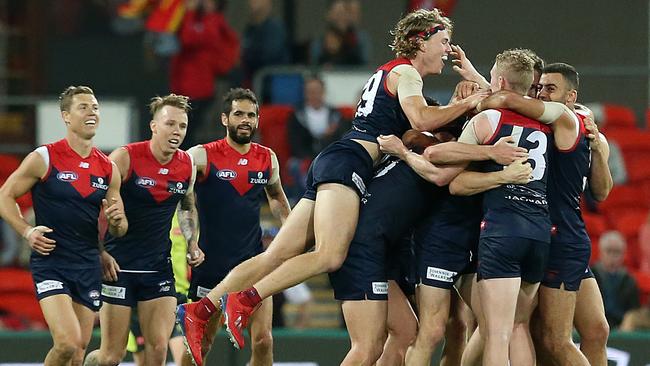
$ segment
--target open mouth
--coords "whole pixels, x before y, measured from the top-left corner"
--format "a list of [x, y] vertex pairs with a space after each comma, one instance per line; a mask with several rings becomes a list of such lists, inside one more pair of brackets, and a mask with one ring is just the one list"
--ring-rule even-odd
[[180, 140], [178, 139], [169, 139], [168, 142], [173, 145], [178, 145], [180, 142]]
[[238, 130], [247, 131], [249, 132], [253, 129], [250, 126], [246, 125], [241, 125], [237, 127]]
[[97, 122], [98, 121], [94, 120], [91, 119], [86, 121], [85, 120], [84, 125], [93, 126], [97, 124]]

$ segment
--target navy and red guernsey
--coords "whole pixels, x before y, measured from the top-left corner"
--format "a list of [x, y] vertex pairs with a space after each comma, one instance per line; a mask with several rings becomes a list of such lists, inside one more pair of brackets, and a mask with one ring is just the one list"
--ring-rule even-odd
[[392, 94], [386, 86], [387, 78], [391, 70], [397, 66], [402, 65], [411, 65], [411, 61], [405, 58], [400, 58], [391, 61], [379, 67], [363, 88], [362, 94], [352, 124], [351, 130], [343, 136], [343, 139], [359, 139], [373, 142], [377, 142], [376, 138], [380, 135], [394, 135], [401, 137], [403, 133], [412, 128], [408, 119], [402, 109], [396, 94]]
[[74, 269], [95, 268], [99, 264], [98, 233], [98, 218], [102, 202], [106, 195], [112, 175], [112, 164], [106, 155], [96, 148], [92, 148], [90, 155], [86, 158], [82, 157], [71, 148], [66, 139], [42, 146], [36, 150], [46, 161], [48, 168], [46, 175], [31, 188], [37, 225], [43, 225], [53, 229], [46, 236], [56, 241], [56, 247], [47, 257], [32, 250], [31, 259], [31, 266], [43, 266]]
[[192, 174], [192, 161], [189, 154], [178, 149], [169, 163], [162, 164], [157, 161], [150, 149], [150, 141], [143, 141], [124, 146], [130, 157], [129, 173], [122, 183], [121, 194], [129, 227], [125, 236], [116, 238], [107, 233], [106, 249], [115, 259], [122, 270], [137, 271], [167, 271], [171, 269], [170, 253], [171, 249], [171, 241], [169, 235], [172, 219], [178, 203], [186, 194], [189, 187]]
[[590, 173], [591, 153], [584, 125], [585, 116], [576, 112], [579, 122], [579, 129], [578, 136], [573, 146], [567, 150], [561, 150], [555, 147], [550, 150], [551, 156], [551, 168], [549, 174], [548, 192], [550, 207], [551, 221], [556, 228], [553, 240], [568, 243], [590, 243], [580, 209], [580, 197], [585, 187], [586, 180]]
[[[512, 136], [517, 146], [528, 149], [529, 162], [533, 168], [531, 181], [525, 185], [519, 184], [506, 184], [485, 192], [483, 198], [484, 216], [481, 237], [520, 237], [549, 242], [551, 228], [547, 197], [547, 184], [549, 156], [548, 151], [553, 143], [553, 137], [551, 127], [508, 110], [485, 111], [491, 113], [500, 113], [500, 118], [493, 134], [486, 144], [495, 144], [501, 137]], [[501, 170], [505, 167], [493, 161], [481, 162], [484, 171], [488, 172]]]
[[225, 276], [230, 270], [243, 261], [262, 252], [260, 218], [261, 203], [266, 199], [264, 189], [270, 179], [272, 171], [271, 151], [262, 145], [251, 143], [249, 152], [241, 154], [230, 146], [224, 138], [204, 145], [207, 157], [206, 173], [196, 181], [195, 187], [200, 224], [199, 246], [205, 254], [205, 263], [192, 271]]

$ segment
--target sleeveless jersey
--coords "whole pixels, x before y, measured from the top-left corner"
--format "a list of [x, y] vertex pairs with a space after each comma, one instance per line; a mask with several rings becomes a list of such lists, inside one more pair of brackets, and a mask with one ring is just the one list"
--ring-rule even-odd
[[89, 156], [84, 159], [71, 148], [66, 139], [45, 146], [49, 162], [47, 175], [31, 188], [37, 225], [43, 225], [53, 229], [46, 236], [56, 241], [56, 248], [46, 257], [32, 250], [31, 257], [31, 265], [81, 269], [86, 268], [95, 268], [99, 265], [98, 234], [98, 216], [112, 177], [112, 165], [108, 157], [99, 150], [93, 147]]
[[549, 150], [551, 157], [551, 165], [549, 173], [548, 192], [551, 222], [555, 226], [554, 241], [573, 243], [590, 243], [580, 209], [580, 196], [584, 189], [587, 178], [590, 172], [591, 154], [588, 140], [586, 136], [584, 124], [585, 115], [577, 114], [579, 122], [579, 129], [578, 136], [573, 146], [567, 150], [561, 150], [556, 147]]
[[390, 92], [386, 85], [387, 78], [391, 70], [398, 65], [411, 64], [410, 60], [404, 58], [400, 58], [391, 61], [381, 66], [377, 70], [364, 86], [360, 100], [357, 106], [355, 117], [352, 122], [351, 130], [343, 136], [343, 139], [359, 139], [373, 142], [377, 142], [376, 138], [380, 135], [388, 135], [392, 134], [401, 137], [404, 132], [412, 127], [400, 105], [397, 95]]
[[[552, 132], [549, 126], [523, 116], [508, 110], [498, 110], [500, 117], [498, 124], [493, 134], [486, 144], [494, 144], [501, 138], [507, 136], [513, 136], [517, 146], [527, 148], [529, 156], [529, 162], [533, 169], [533, 180], [526, 185], [509, 184], [498, 187], [485, 192], [483, 200], [484, 214], [481, 236], [486, 237], [522, 237], [537, 240], [550, 241], [550, 223], [547, 198], [547, 181], [548, 153], [547, 149], [552, 143]], [[505, 167], [493, 161], [486, 161], [481, 163], [484, 172], [489, 172], [501, 170]]]
[[416, 231], [416, 239], [420, 233], [427, 233], [427, 235], [438, 239], [445, 242], [455, 243], [466, 249], [470, 249], [478, 243], [480, 223], [483, 216], [481, 207], [482, 195], [478, 194], [469, 196], [455, 196], [449, 193], [448, 187], [444, 187], [434, 204], [426, 220], [421, 223]]
[[129, 171], [121, 186], [121, 194], [129, 226], [127, 233], [122, 237], [116, 238], [107, 233], [105, 248], [115, 259], [122, 270], [139, 271], [167, 271], [171, 269], [170, 255], [171, 243], [169, 235], [172, 220], [178, 203], [187, 193], [192, 175], [192, 162], [189, 154], [181, 150], [176, 151], [171, 161], [163, 165], [157, 161], [150, 149], [149, 140], [125, 145], [130, 158]]
[[271, 153], [269, 149], [253, 142], [247, 154], [241, 154], [230, 146], [224, 138], [204, 145], [207, 156], [206, 174], [197, 180], [195, 186], [200, 225], [199, 245], [205, 254], [205, 263], [192, 270], [196, 272], [217, 273], [226, 272], [238, 264], [262, 251], [260, 219], [260, 204], [266, 199], [264, 189], [271, 176]]

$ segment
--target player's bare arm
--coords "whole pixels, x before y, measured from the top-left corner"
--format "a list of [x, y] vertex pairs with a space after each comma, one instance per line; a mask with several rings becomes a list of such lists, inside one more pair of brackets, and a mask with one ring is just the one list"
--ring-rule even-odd
[[422, 94], [422, 79], [420, 75], [414, 67], [409, 65], [400, 65], [392, 70], [388, 77], [387, 83], [389, 91], [398, 95], [399, 101], [402, 108], [413, 128], [422, 131], [432, 131], [450, 122], [476, 107], [478, 103], [488, 95], [485, 93], [477, 93], [446, 106], [428, 106]]
[[196, 167], [196, 177], [201, 180], [207, 173], [207, 154], [205, 148], [201, 145], [196, 145], [187, 151], [192, 157], [194, 166]]
[[30, 247], [39, 254], [48, 255], [55, 247], [55, 240], [46, 237], [47, 233], [52, 232], [51, 228], [42, 225], [33, 227], [24, 220], [17, 208], [16, 199], [30, 191], [33, 186], [37, 183], [39, 179], [43, 178], [47, 171], [46, 163], [38, 153], [32, 152], [25, 158], [16, 171], [11, 174], [5, 183], [0, 189], [0, 216], [27, 240]]
[[106, 198], [102, 200], [102, 208], [107, 219], [108, 225], [108, 232], [115, 237], [120, 237], [126, 234], [128, 227], [128, 222], [125, 213], [122, 199], [120, 195], [121, 179], [120, 170], [113, 161], [112, 164], [112, 174], [110, 183], [106, 194]]
[[452, 164], [467, 163], [473, 161], [493, 160], [498, 163], [505, 165], [510, 164], [519, 159], [526, 159], [528, 154], [525, 148], [518, 147], [513, 144], [514, 138], [511, 136], [501, 138], [495, 145], [476, 145], [459, 142], [448, 142], [429, 147], [424, 151], [423, 155], [426, 159], [435, 164]]
[[496, 109], [501, 108], [508, 109], [543, 123], [552, 125], [556, 146], [561, 149], [567, 149], [574, 145], [579, 133], [579, 122], [574, 112], [569, 109], [566, 105], [556, 102], [547, 102], [537, 99], [530, 98], [510, 91], [502, 90], [493, 94], [479, 103], [476, 110]]
[[444, 167], [439, 167], [433, 164], [421, 155], [409, 150], [400, 139], [393, 135], [381, 136], [377, 139], [380, 146], [381, 151], [387, 154], [398, 157], [408, 165], [421, 177], [426, 180], [439, 186], [447, 185], [457, 175], [465, 168], [466, 164], [455, 165], [451, 165]]
[[203, 252], [198, 246], [199, 224], [198, 212], [196, 208], [196, 196], [194, 190], [194, 185], [196, 178], [196, 166], [193, 165], [193, 169], [188, 190], [179, 203], [177, 211], [180, 229], [187, 242], [187, 259], [190, 266], [195, 267], [199, 265], [205, 260], [205, 256]]
[[462, 172], [452, 180], [449, 186], [450, 194], [468, 196], [484, 192], [498, 187], [504, 184], [525, 184], [529, 183], [531, 179], [532, 169], [531, 165], [525, 159], [521, 159], [514, 162], [505, 167], [502, 171], [490, 172], [486, 173], [467, 170]]
[[268, 183], [265, 187], [265, 191], [270, 208], [271, 211], [274, 217], [278, 219], [283, 223], [284, 223], [291, 210], [288, 200], [281, 184], [278, 160], [275, 153], [271, 150], [271, 159], [272, 163], [271, 170], [272, 168], [271, 176]]
[[606, 199], [613, 187], [613, 181], [608, 163], [609, 151], [609, 145], [604, 135], [600, 133], [597, 126], [594, 121], [592, 115], [584, 120], [585, 128], [587, 131], [587, 137], [590, 141], [591, 157], [591, 164], [589, 180], [589, 185], [594, 198], [600, 202]]

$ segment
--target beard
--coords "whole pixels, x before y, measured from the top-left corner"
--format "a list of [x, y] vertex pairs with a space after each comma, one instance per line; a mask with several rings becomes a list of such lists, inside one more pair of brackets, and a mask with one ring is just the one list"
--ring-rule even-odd
[[238, 130], [238, 126], [234, 125], [228, 125], [227, 130], [228, 128], [228, 134], [232, 140], [236, 143], [241, 144], [246, 144], [250, 143], [257, 129], [251, 126], [250, 134], [246, 135], [240, 134], [240, 131]]

